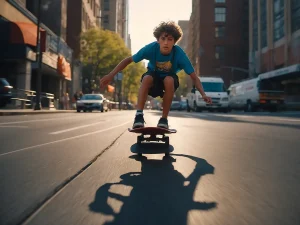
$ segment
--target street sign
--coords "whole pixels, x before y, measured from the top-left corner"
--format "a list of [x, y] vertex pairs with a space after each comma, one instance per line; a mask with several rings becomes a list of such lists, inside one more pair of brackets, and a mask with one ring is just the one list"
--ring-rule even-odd
[[117, 80], [121, 81], [123, 77], [123, 74], [120, 72], [115, 76], [114, 77], [115, 82]]

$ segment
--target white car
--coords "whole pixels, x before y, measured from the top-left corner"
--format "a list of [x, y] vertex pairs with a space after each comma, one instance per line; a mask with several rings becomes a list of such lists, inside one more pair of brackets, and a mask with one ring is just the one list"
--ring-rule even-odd
[[228, 95], [223, 79], [219, 77], [201, 77], [199, 78], [202, 84], [205, 94], [212, 99], [212, 104], [209, 104], [204, 101], [199, 91], [194, 88], [192, 89], [190, 93], [187, 94], [187, 111], [193, 110], [194, 111], [199, 112], [202, 110], [216, 110], [226, 112], [228, 112], [229, 108], [228, 104], [229, 102]]
[[106, 100], [102, 94], [86, 94], [84, 95], [83, 95], [81, 99], [80, 99], [76, 102], [76, 106], [77, 112], [81, 112], [82, 111], [86, 112], [87, 111], [92, 112], [93, 110], [102, 111], [100, 112], [108, 111], [108, 105]]

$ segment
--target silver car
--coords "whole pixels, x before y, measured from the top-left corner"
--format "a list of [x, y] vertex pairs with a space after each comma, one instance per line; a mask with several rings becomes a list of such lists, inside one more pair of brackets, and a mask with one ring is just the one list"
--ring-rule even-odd
[[81, 111], [85, 112], [87, 111], [91, 112], [95, 110], [103, 112], [106, 111], [107, 113], [108, 109], [108, 105], [106, 100], [102, 94], [85, 94], [76, 102], [76, 106], [77, 112], [81, 112]]

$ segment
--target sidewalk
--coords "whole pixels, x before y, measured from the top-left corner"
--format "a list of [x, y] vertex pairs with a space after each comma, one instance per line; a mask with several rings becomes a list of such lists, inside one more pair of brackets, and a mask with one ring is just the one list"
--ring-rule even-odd
[[73, 113], [77, 111], [75, 110], [58, 110], [54, 109], [48, 110], [50, 109], [45, 110], [41, 110], [25, 109], [0, 109], [0, 116], [20, 115], [29, 115], [42, 114], [59, 113]]

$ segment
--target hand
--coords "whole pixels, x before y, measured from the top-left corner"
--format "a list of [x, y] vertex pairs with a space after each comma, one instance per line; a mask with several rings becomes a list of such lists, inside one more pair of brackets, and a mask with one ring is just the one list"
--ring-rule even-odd
[[100, 88], [104, 88], [106, 86], [111, 82], [113, 77], [110, 75], [105, 75], [100, 81]]
[[209, 104], [212, 104], [212, 102], [211, 98], [205, 95], [201, 97], [203, 98], [203, 100]]

